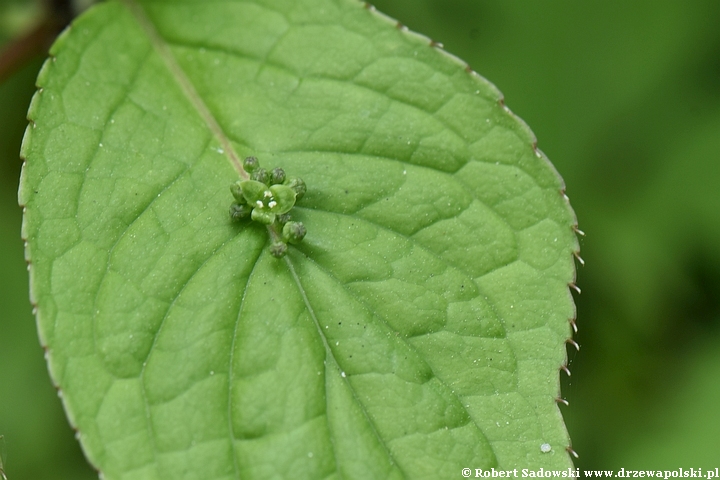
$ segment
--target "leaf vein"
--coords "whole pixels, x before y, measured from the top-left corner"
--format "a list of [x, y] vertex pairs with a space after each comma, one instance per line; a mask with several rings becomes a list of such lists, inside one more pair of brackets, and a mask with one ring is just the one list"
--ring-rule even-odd
[[241, 300], [238, 309], [238, 313], [234, 324], [232, 338], [229, 355], [228, 380], [228, 424], [230, 439], [233, 462], [235, 474], [239, 480], [240, 474], [239, 465], [234, 443], [235, 437], [233, 423], [232, 393], [233, 381], [233, 364], [237, 334], [246, 297], [251, 280], [258, 264], [259, 259], [263, 250], [259, 250], [253, 264], [253, 266], [244, 287]]
[[245, 171], [238, 155], [235, 151], [228, 137], [197, 91], [187, 75], [182, 69], [171, 52], [167, 41], [163, 39], [140, 5], [134, 0], [122, 0], [145, 32], [156, 51], [159, 55], [189, 101], [206, 124], [208, 128], [221, 143], [225, 154], [240, 176], [246, 179], [250, 177]]
[[[284, 257], [287, 266], [309, 313], [313, 321], [324, 346], [326, 353], [326, 358], [330, 358], [338, 369], [342, 370], [335, 357], [324, 333], [306, 292], [289, 256]], [[380, 444], [383, 448], [391, 464], [397, 464], [391, 451], [385, 441], [381, 436], [368, 412], [359, 398], [356, 391], [352, 386], [347, 378], [343, 378], [356, 403], [361, 410], [370, 428]], [[398, 465], [404, 476], [408, 477], [399, 465]], [[326, 411], [328, 411], [327, 404]]]
[[[337, 278], [328, 270], [319, 264], [309, 256], [305, 255], [306, 259], [314, 264], [330, 278], [335, 282], [350, 296], [361, 304], [392, 331], [395, 331], [389, 324], [384, 316], [379, 313], [363, 299], [359, 297]], [[453, 394], [465, 412], [467, 416], [468, 421], [452, 428], [459, 428], [466, 425], [471, 422], [478, 430], [488, 442], [492, 449], [492, 447], [487, 436], [483, 431], [480, 425], [475, 422], [471, 413], [467, 410], [466, 403], [462, 400], [466, 397], [454, 394], [454, 391], [445, 380], [434, 371], [431, 365], [425, 363], [428, 369], [432, 372], [432, 376], [438, 380], [445, 388]], [[318, 320], [313, 311], [312, 315], [318, 329], [328, 352], [332, 357], [338, 368], [341, 368], [334, 357], [320, 326]], [[369, 415], [353, 389], [350, 385], [354, 398], [361, 408], [370, 422], [372, 422]], [[407, 347], [417, 353], [419, 358], [424, 358], [411, 343], [409, 343], [405, 337], [398, 337], [405, 343]], [[293, 268], [292, 273], [295, 278], [299, 288], [302, 289], [299, 279]], [[308, 297], [303, 288], [302, 294], [304, 299]], [[374, 427], [373, 432], [380, 438], [379, 433]], [[288, 258], [287, 263], [292, 266]], [[421, 383], [428, 383], [429, 379]], [[307, 304], [309, 309], [309, 299]]]

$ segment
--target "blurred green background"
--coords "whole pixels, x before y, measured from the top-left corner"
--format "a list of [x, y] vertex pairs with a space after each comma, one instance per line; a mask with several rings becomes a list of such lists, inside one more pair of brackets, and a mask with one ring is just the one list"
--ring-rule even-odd
[[[466, 0], [376, 0], [377, 8], [437, 41], [499, 87], [509, 107], [532, 127], [540, 144], [564, 178], [582, 230], [588, 235], [580, 241], [587, 266], [579, 268], [578, 283], [584, 293], [577, 298], [580, 353], [570, 352], [572, 377], [564, 381], [563, 394], [571, 406], [562, 407], [581, 469], [720, 468], [720, 3], [715, 0], [676, 1]], [[27, 277], [20, 234], [21, 212], [15, 199], [21, 163], [17, 155], [26, 123], [25, 114], [41, 59], [36, 58], [0, 85], [0, 435], [5, 435], [9, 479], [89, 479], [97, 476], [84, 462], [48, 377], [28, 301]], [[40, 10], [32, 0], [0, 0], [0, 45], [30, 27]]]

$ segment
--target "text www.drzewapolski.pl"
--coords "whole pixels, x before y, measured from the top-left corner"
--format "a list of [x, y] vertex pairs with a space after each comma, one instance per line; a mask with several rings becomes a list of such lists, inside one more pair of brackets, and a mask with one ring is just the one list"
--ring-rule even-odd
[[720, 480], [720, 468], [710, 469], [695, 468], [687, 469], [680, 468], [673, 470], [627, 470], [623, 468], [617, 471], [568, 469], [562, 470], [546, 470], [542, 468], [538, 470], [526, 469], [498, 470], [494, 468], [487, 470], [466, 468], [462, 469], [462, 477], [467, 478], [577, 478], [585, 477], [590, 478], [647, 478], [667, 480], [674, 478], [698, 478], [707, 480], [716, 479]]

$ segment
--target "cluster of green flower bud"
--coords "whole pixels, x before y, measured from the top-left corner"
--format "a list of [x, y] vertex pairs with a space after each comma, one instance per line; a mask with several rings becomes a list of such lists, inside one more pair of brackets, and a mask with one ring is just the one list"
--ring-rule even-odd
[[291, 221], [289, 212], [295, 204], [306, 193], [306, 184], [299, 178], [287, 178], [283, 168], [275, 168], [270, 171], [260, 167], [258, 159], [254, 157], [247, 157], [243, 163], [243, 167], [250, 176], [250, 180], [241, 180], [231, 185], [230, 190], [236, 201], [230, 206], [230, 214], [233, 219], [238, 220], [249, 217], [254, 221], [271, 226], [275, 226], [281, 238], [272, 243], [270, 250], [275, 257], [280, 258], [286, 254], [288, 242], [294, 244], [301, 242], [307, 231], [301, 222]]

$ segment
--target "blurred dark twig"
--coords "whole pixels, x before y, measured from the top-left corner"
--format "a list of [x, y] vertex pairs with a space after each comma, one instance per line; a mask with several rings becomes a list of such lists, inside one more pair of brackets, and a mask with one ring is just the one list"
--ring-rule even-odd
[[30, 61], [37, 57], [45, 54], [58, 34], [69, 24], [74, 15], [74, 9], [71, 0], [45, 0], [43, 8], [43, 13], [34, 26], [26, 33], [12, 40], [0, 50], [0, 83], [6, 80]]

